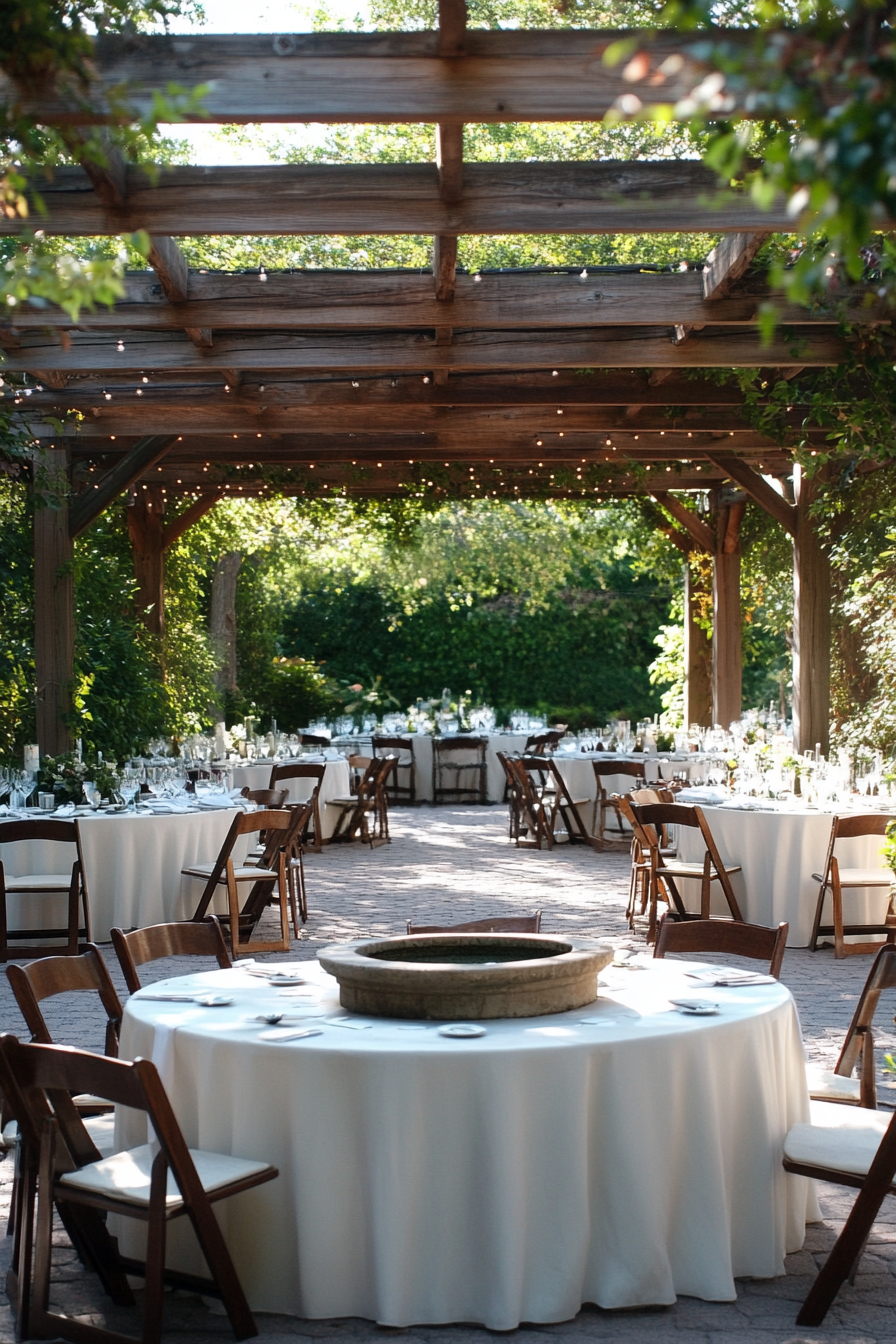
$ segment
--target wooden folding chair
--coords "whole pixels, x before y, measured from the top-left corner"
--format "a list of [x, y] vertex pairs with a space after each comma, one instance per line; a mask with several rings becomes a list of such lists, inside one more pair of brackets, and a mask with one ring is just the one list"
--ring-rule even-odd
[[557, 810], [562, 818], [569, 842], [573, 844], [584, 844], [595, 847], [595, 839], [588, 832], [582, 819], [580, 809], [587, 806], [589, 799], [574, 799], [554, 757], [549, 757], [546, 762], [554, 782]]
[[[370, 758], [355, 794], [348, 797], [328, 799], [327, 806], [337, 807], [341, 810], [331, 837], [331, 842], [350, 841], [360, 834], [361, 839], [372, 847], [375, 839], [389, 843], [385, 781], [394, 764], [395, 758], [390, 756], [385, 758]], [[374, 819], [374, 833], [370, 832], [369, 819], [372, 815]]]
[[[487, 800], [486, 780], [487, 776], [486, 750], [487, 739], [476, 736], [464, 735], [433, 738], [433, 800], [437, 804], [443, 801], [470, 802], [484, 804]], [[471, 776], [471, 781], [462, 783], [461, 779], [463, 775]], [[452, 759], [458, 755], [474, 758], [464, 760]], [[446, 777], [453, 778], [453, 783], [444, 783]]]
[[788, 1172], [860, 1190], [844, 1226], [804, 1302], [795, 1322], [799, 1325], [814, 1327], [820, 1326], [846, 1278], [853, 1281], [868, 1238], [885, 1196], [896, 1192], [896, 1114], [813, 1101], [810, 1123], [794, 1125], [785, 1137], [783, 1167]]
[[324, 735], [307, 732], [300, 734], [300, 742], [303, 747], [315, 747], [328, 748], [331, 744], [331, 737]]
[[521, 797], [519, 783], [513, 770], [507, 753], [497, 750], [496, 756], [504, 771], [505, 779], [504, 801], [508, 803], [509, 808], [508, 825], [508, 838], [515, 841], [520, 837], [521, 819]]
[[[0, 1037], [0, 1078], [23, 1135], [23, 1216], [13, 1278], [19, 1333], [23, 1338], [66, 1339], [75, 1344], [135, 1344], [134, 1338], [50, 1310], [54, 1205], [80, 1257], [99, 1277], [117, 1303], [134, 1303], [126, 1275], [145, 1279], [143, 1344], [161, 1344], [164, 1285], [221, 1298], [237, 1340], [259, 1333], [211, 1205], [276, 1178], [279, 1170], [263, 1161], [188, 1149], [155, 1067], [149, 1060], [115, 1061], [64, 1047], [22, 1044], [11, 1035]], [[144, 1113], [155, 1141], [102, 1159], [71, 1103], [70, 1094], [86, 1088], [103, 1096], [111, 1103]], [[165, 1268], [167, 1224], [185, 1215], [191, 1222], [211, 1276], [206, 1278]], [[147, 1223], [147, 1257], [144, 1262], [120, 1254], [102, 1216], [111, 1212]]]
[[[846, 944], [845, 937], [851, 935], [885, 934], [887, 943], [892, 944], [896, 938], [896, 914], [890, 905], [883, 924], [843, 924], [843, 892], [870, 887], [889, 889], [894, 878], [891, 870], [882, 866], [872, 869], [841, 868], [836, 849], [837, 841], [866, 836], [884, 836], [888, 825], [895, 818], [883, 813], [833, 817], [824, 872], [811, 875], [820, 885], [809, 949], [816, 950], [819, 937], [834, 934], [835, 958], [841, 959], [854, 954], [865, 954], [878, 951], [880, 943]], [[828, 891], [831, 895], [833, 923], [822, 926], [823, 905]]]
[[314, 781], [308, 801], [312, 802], [313, 829], [309, 830], [306, 825], [306, 831], [302, 838], [304, 843], [308, 849], [318, 853], [322, 851], [323, 839], [321, 824], [320, 791], [326, 774], [326, 765], [322, 763], [292, 761], [273, 764], [268, 787], [274, 789], [294, 779], [305, 779]]
[[778, 980], [785, 951], [789, 925], [781, 922], [776, 929], [742, 922], [717, 919], [691, 919], [683, 921], [666, 912], [659, 922], [657, 938], [654, 949], [654, 958], [663, 958], [669, 953], [689, 954], [702, 953], [740, 956], [768, 962], [768, 973]]
[[90, 943], [85, 952], [77, 956], [59, 955], [44, 958], [24, 966], [14, 964], [7, 967], [6, 974], [33, 1041], [44, 1044], [54, 1044], [53, 1037], [39, 1005], [44, 1001], [61, 993], [84, 992], [97, 994], [106, 1014], [105, 1033], [105, 1054], [117, 1058], [123, 1009], [99, 948]]
[[547, 784], [547, 762], [542, 758], [508, 757], [508, 763], [516, 781], [519, 798], [519, 810], [520, 822], [516, 839], [516, 847], [533, 847], [541, 849], [544, 842], [550, 850], [554, 842], [554, 826], [557, 809], [557, 791]]
[[[386, 787], [388, 801], [397, 804], [415, 805], [416, 799], [416, 770], [413, 752], [413, 739], [409, 736], [391, 736], [377, 735], [372, 738], [374, 758], [381, 758], [385, 755], [395, 755], [395, 762]], [[402, 774], [407, 774], [407, 783], [401, 783]]]
[[137, 967], [157, 960], [174, 956], [199, 956], [214, 957], [221, 969], [228, 969], [233, 964], [227, 949], [220, 923], [214, 915], [209, 915], [203, 923], [185, 922], [166, 923], [134, 930], [128, 933], [117, 927], [110, 929], [110, 935], [129, 993], [136, 993], [142, 986]]
[[[76, 858], [69, 872], [35, 872], [14, 877], [5, 875], [4, 866], [0, 860], [0, 962], [5, 962], [11, 957], [43, 957], [49, 952], [61, 950], [45, 943], [27, 942], [34, 939], [63, 938], [67, 940], [66, 955], [77, 956], [81, 938], [84, 944], [91, 942], [89, 900], [81, 850], [78, 824], [73, 821], [51, 819], [0, 822], [0, 845], [31, 841], [74, 846]], [[29, 897], [62, 896], [67, 899], [67, 919], [65, 927], [8, 929], [8, 895], [15, 895], [21, 904], [27, 903]], [[11, 950], [8, 943], [26, 940], [25, 944]], [[83, 916], [83, 924], [79, 924], [79, 909]]]
[[409, 935], [465, 932], [514, 933], [540, 933], [542, 911], [538, 910], [533, 915], [519, 916], [503, 916], [478, 920], [455, 925], [414, 925], [411, 920], [407, 920], [407, 931]]
[[642, 763], [622, 761], [602, 761], [592, 760], [592, 767], [595, 779], [595, 796], [591, 830], [600, 845], [610, 843], [607, 836], [607, 813], [611, 812], [615, 818], [612, 840], [629, 840], [630, 836], [622, 824], [622, 816], [615, 795], [608, 794], [604, 781], [607, 777], [618, 775], [632, 777], [636, 782], [636, 787], [646, 785]]
[[[720, 884], [732, 918], [740, 922], [744, 922], [729, 877], [740, 870], [740, 866], [723, 864], [702, 809], [696, 806], [663, 803], [640, 806], [620, 797], [619, 808], [632, 825], [637, 821], [639, 842], [648, 848], [650, 861], [649, 884], [649, 902], [647, 942], [654, 943], [656, 935], [658, 899], [666, 899], [681, 919], [710, 919], [711, 884], [716, 881]], [[662, 850], [662, 827], [677, 826], [699, 829], [705, 846], [703, 864], [685, 862], [675, 858], [667, 859]], [[676, 884], [676, 879], [695, 879], [701, 882], [700, 912], [698, 916], [687, 911]]]
[[896, 947], [888, 943], [881, 946], [870, 970], [845, 1037], [839, 1057], [832, 1072], [807, 1064], [807, 1077], [811, 1099], [876, 1109], [877, 1099], [874, 1051], [873, 1024], [882, 991], [896, 989]]
[[559, 725], [552, 729], [543, 731], [529, 736], [527, 740], [523, 751], [523, 755], [538, 755], [543, 756], [555, 750], [559, 743], [566, 734], [567, 729], [565, 725]]
[[[199, 863], [181, 871], [185, 875], [205, 881], [205, 887], [192, 917], [194, 924], [204, 921], [219, 887], [225, 887], [229, 913], [219, 915], [220, 922], [228, 928], [233, 959], [248, 953], [289, 950], [289, 898], [286, 877], [285, 835], [294, 821], [287, 810], [262, 810], [253, 813], [237, 812], [217, 859], [206, 863]], [[240, 836], [265, 832], [264, 851], [259, 864], [233, 865], [232, 852]], [[279, 900], [281, 939], [252, 941], [252, 934], [266, 907], [273, 900], [275, 889]], [[238, 887], [252, 884], [242, 910], [239, 905]]]

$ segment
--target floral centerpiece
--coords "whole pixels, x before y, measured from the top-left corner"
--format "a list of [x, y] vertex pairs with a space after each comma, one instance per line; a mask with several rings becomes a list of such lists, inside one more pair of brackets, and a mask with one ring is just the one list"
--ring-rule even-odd
[[38, 789], [43, 792], [52, 792], [57, 805], [69, 802], [81, 802], [84, 782], [94, 782], [102, 798], [110, 798], [118, 787], [115, 762], [108, 762], [94, 756], [83, 758], [72, 751], [56, 757], [43, 757], [38, 773]]

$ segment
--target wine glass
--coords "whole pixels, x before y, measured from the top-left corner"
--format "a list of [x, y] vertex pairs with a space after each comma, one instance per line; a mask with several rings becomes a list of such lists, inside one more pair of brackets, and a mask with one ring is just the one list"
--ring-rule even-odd
[[94, 781], [85, 780], [82, 785], [83, 794], [86, 801], [94, 813], [99, 808], [101, 801], [101, 793]]

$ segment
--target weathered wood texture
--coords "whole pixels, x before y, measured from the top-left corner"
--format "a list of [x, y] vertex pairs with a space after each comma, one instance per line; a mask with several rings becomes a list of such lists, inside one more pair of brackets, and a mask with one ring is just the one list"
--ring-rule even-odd
[[138, 441], [120, 461], [90, 489], [82, 493], [73, 504], [70, 511], [69, 526], [72, 538], [77, 537], [119, 496], [160, 460], [176, 438], [170, 434], [161, 436], [148, 436]]
[[[77, 410], [90, 417], [71, 426], [68, 433], [124, 435], [146, 433], [159, 434], [179, 432], [188, 435], [233, 433], [243, 435], [295, 433], [297, 412], [301, 412], [301, 433], [439, 433], [481, 436], [529, 433], [534, 436], [603, 432], [615, 446], [621, 441], [643, 447], [670, 447], [674, 435], [676, 447], [715, 453], [719, 469], [727, 469], [731, 457], [717, 452], [720, 445], [738, 453], [746, 442], [757, 447], [775, 441], [753, 430], [736, 411], [725, 409], [672, 418], [649, 407], [629, 419], [621, 409], [568, 406], [502, 408], [377, 406], [357, 407], [246, 406], [224, 392], [215, 404], [167, 402], [129, 394], [112, 397], [112, 401], [91, 396], [70, 397], [59, 411]], [[55, 425], [33, 425], [35, 432], [52, 440], [60, 432]], [[786, 418], [795, 427], [800, 413], [794, 412]], [[822, 441], [826, 430], [815, 431]]]
[[20, 348], [7, 354], [6, 367], [13, 373], [37, 367], [68, 373], [171, 371], [192, 373], [209, 369], [284, 371], [296, 370], [408, 372], [430, 373], [438, 368], [474, 372], [561, 368], [684, 368], [785, 366], [798, 362], [806, 368], [841, 363], [846, 355], [846, 344], [835, 334], [806, 328], [776, 335], [768, 346], [761, 344], [758, 334], [734, 328], [709, 328], [676, 347], [661, 327], [594, 328], [538, 332], [455, 331], [451, 346], [440, 346], [430, 337], [390, 332], [346, 335], [277, 333], [227, 333], [206, 353], [175, 333], [120, 333], [117, 341], [100, 333], [74, 333], [66, 349], [54, 337], [31, 333], [23, 336]]
[[163, 517], [165, 502], [160, 486], [145, 486], [136, 491], [133, 501], [129, 501], [127, 512], [129, 533], [132, 545], [137, 591], [136, 602], [141, 619], [151, 634], [162, 636], [165, 626], [164, 601], [164, 572]]
[[794, 466], [794, 484], [796, 507], [796, 525], [794, 536], [793, 696], [794, 751], [813, 750], [817, 743], [826, 755], [829, 749], [831, 652], [831, 582], [830, 561], [820, 542], [816, 524], [810, 512], [815, 495], [815, 487], [798, 464]]
[[709, 459], [721, 470], [727, 473], [733, 481], [739, 485], [792, 536], [796, 531], [796, 509], [764, 479], [747, 464], [729, 454], [712, 452], [708, 454]]
[[695, 724], [704, 727], [711, 727], [713, 722], [712, 685], [712, 642], [710, 636], [698, 619], [699, 613], [711, 604], [711, 595], [706, 592], [686, 559], [684, 566], [685, 592], [684, 651], [685, 673], [684, 698], [684, 726]]
[[[382, 272], [267, 274], [218, 274], [192, 271], [189, 276], [189, 297], [186, 303], [167, 303], [156, 274], [133, 272], [126, 277], [126, 296], [112, 308], [80, 312], [76, 323], [63, 311], [51, 311], [54, 327], [121, 332], [206, 327], [220, 332], [225, 329], [432, 328], [444, 321], [444, 310], [434, 295], [430, 276]], [[754, 326], [762, 303], [770, 297], [767, 287], [759, 284], [708, 304], [703, 301], [701, 276], [697, 271], [675, 274], [608, 274], [585, 269], [585, 273], [545, 275], [484, 274], [479, 277], [457, 274], [451, 319], [456, 328], [538, 328], [629, 325]], [[889, 321], [889, 314], [874, 296], [858, 290], [839, 297], [837, 310], [810, 310], [774, 297], [781, 325], [835, 326], [844, 316], [865, 322]], [[21, 310], [4, 333], [17, 344], [22, 333], [47, 327], [48, 310]], [[452, 268], [457, 246], [452, 242]]]
[[[102, 36], [96, 41], [93, 60], [98, 75], [89, 97], [67, 95], [63, 87], [16, 91], [6, 78], [0, 80], [0, 99], [20, 98], [24, 112], [32, 111], [48, 124], [79, 125], [112, 120], [103, 92], [126, 84], [132, 109], [142, 113], [151, 109], [153, 93], [170, 81], [188, 89], [209, 85], [202, 107], [209, 121], [237, 123], [277, 122], [440, 122], [572, 121], [602, 119], [622, 96], [635, 97], [645, 107], [676, 104], [694, 91], [710, 70], [699, 56], [708, 34], [657, 33], [636, 35], [645, 59], [635, 78], [624, 62], [611, 67], [603, 63], [604, 51], [624, 34], [612, 31], [563, 30], [497, 31], [467, 29], [463, 56], [441, 56], [439, 31], [408, 33], [334, 33], [255, 35]], [[719, 91], [715, 105], [719, 111], [742, 110], [740, 95]], [[726, 42], [752, 39], [729, 28], [722, 33]]]
[[740, 718], [742, 710], [742, 617], [740, 587], [741, 551], [739, 532], [745, 506], [743, 501], [727, 502], [718, 502], [715, 512], [716, 547], [713, 557], [712, 721], [727, 729], [730, 723]]
[[731, 288], [746, 272], [751, 262], [770, 235], [767, 230], [762, 232], [727, 234], [709, 254], [702, 274], [704, 299], [712, 304], [723, 298]]
[[[49, 235], [94, 236], [144, 228], [157, 235], [251, 234], [272, 235], [319, 234], [638, 233], [683, 231], [709, 233], [794, 227], [782, 201], [763, 211], [746, 193], [718, 187], [716, 176], [697, 161], [614, 161], [539, 163], [464, 163], [451, 159], [443, 176], [446, 194], [440, 192], [440, 172], [435, 164], [187, 166], [162, 169], [155, 184], [141, 169], [128, 169], [128, 196], [120, 207], [99, 200], [86, 173], [77, 168], [58, 168], [50, 181], [34, 178], [34, 188], [47, 208], [40, 225]], [[23, 232], [29, 220], [0, 217], [0, 235]]]
[[69, 479], [67, 454], [64, 449], [42, 449], [35, 452], [34, 467], [36, 506], [34, 512], [34, 589], [36, 710], [38, 744], [42, 755], [56, 756], [71, 749], [71, 735], [64, 718], [70, 709], [74, 654], [72, 543], [69, 531], [68, 504]]

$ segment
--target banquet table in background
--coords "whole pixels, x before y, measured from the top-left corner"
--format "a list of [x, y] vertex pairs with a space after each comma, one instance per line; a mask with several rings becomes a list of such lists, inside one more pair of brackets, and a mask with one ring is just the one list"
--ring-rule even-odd
[[[347, 760], [343, 758], [332, 760], [310, 756], [298, 757], [296, 763], [325, 764], [325, 772], [319, 796], [321, 807], [321, 826], [324, 840], [329, 839], [338, 821], [339, 809], [325, 807], [326, 802], [332, 798], [348, 796], [350, 791], [350, 773]], [[232, 788], [268, 789], [273, 761], [266, 760], [258, 763], [234, 765], [231, 770]], [[283, 782], [289, 791], [288, 802], [300, 802], [310, 797], [313, 786], [312, 779], [295, 778]], [[277, 762], [284, 765], [290, 762]]]
[[[218, 1216], [252, 1307], [309, 1318], [363, 1317], [393, 1327], [466, 1321], [498, 1330], [571, 1319], [585, 1301], [616, 1308], [672, 1303], [680, 1293], [715, 1301], [735, 1299], [735, 1277], [781, 1275], [784, 1255], [801, 1247], [806, 1219], [818, 1217], [812, 1184], [781, 1169], [782, 1142], [788, 1127], [809, 1117], [803, 1053], [795, 1005], [783, 984], [712, 990], [722, 1009], [717, 1017], [683, 1017], [667, 1001], [691, 986], [682, 963], [664, 960], [636, 972], [610, 968], [600, 999], [586, 1009], [538, 1019], [489, 1021], [481, 1039], [447, 1039], [436, 1024], [349, 1017], [339, 1008], [336, 983], [313, 962], [300, 964], [310, 984], [287, 998], [239, 968], [168, 982], [169, 987], [213, 988], [234, 995], [232, 1007], [209, 1008], [130, 997], [126, 1007], [120, 1053], [154, 1059], [189, 1145], [277, 1164], [280, 1179], [219, 1206]], [[254, 1015], [270, 1008], [307, 1014], [321, 1034], [291, 1041], [264, 1041]], [[196, 1270], [195, 1245], [178, 1224], [171, 1226], [172, 1264]], [[120, 1116], [116, 1138], [123, 1146], [146, 1142], [145, 1119], [127, 1111]]]
[[[758, 808], [755, 803], [744, 809], [733, 806], [707, 806], [700, 803], [724, 863], [740, 864], [743, 870], [730, 878], [745, 921], [772, 927], [783, 921], [789, 922], [788, 947], [809, 946], [819, 887], [811, 874], [823, 871], [835, 811]], [[850, 923], [883, 923], [890, 895], [885, 888], [865, 888], [845, 896]], [[882, 867], [880, 835], [837, 841], [842, 866], [866, 869]], [[703, 861], [703, 845], [698, 831], [678, 828], [678, 855], [685, 861]], [[699, 911], [699, 884], [685, 881], [680, 889], [687, 908]], [[729, 913], [722, 897], [714, 890], [710, 913], [722, 915]], [[831, 923], [830, 896], [824, 910], [824, 922]]]
[[[232, 808], [209, 808], [185, 813], [163, 814], [140, 813], [83, 815], [77, 818], [89, 897], [93, 940], [105, 943], [113, 926], [131, 929], [191, 916], [202, 887], [180, 873], [182, 868], [216, 857], [237, 812]], [[75, 847], [30, 841], [0, 846], [0, 858], [8, 875], [20, 875], [29, 872], [60, 872], [75, 862]], [[16, 896], [8, 896], [9, 927], [58, 927], [60, 923], [60, 897], [29, 896], [27, 917], [23, 917]], [[250, 837], [241, 837], [233, 855], [238, 862], [246, 854]], [[60, 867], [62, 850], [68, 855]]]

